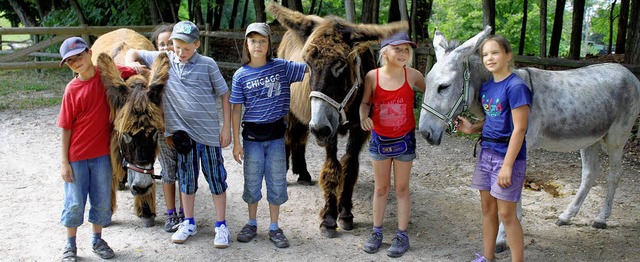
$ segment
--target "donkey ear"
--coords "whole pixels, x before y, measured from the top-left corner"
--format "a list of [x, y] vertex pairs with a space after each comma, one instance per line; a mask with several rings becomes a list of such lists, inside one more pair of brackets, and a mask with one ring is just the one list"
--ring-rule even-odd
[[350, 40], [352, 44], [358, 42], [375, 41], [379, 41], [399, 32], [408, 30], [408, 22], [394, 22], [384, 25], [364, 24], [348, 26], [346, 30], [350, 30], [349, 34], [349, 38], [344, 38]]
[[479, 46], [484, 38], [488, 36], [491, 32], [491, 27], [486, 25], [485, 29], [470, 39], [466, 41], [454, 51], [467, 55], [471, 53], [476, 51]]
[[149, 79], [149, 87], [148, 96], [150, 100], [156, 105], [160, 105], [162, 100], [162, 94], [167, 81], [169, 77], [169, 59], [166, 53], [162, 51], [157, 57], [152, 65], [150, 74]]
[[125, 103], [130, 91], [124, 80], [122, 79], [120, 71], [117, 68], [113, 60], [110, 56], [105, 53], [100, 53], [97, 59], [97, 65], [99, 69], [101, 77], [102, 82], [106, 90], [108, 101], [112, 109], [112, 110], [121, 108]]
[[316, 26], [323, 21], [323, 18], [317, 16], [311, 15], [308, 16], [296, 11], [291, 10], [282, 6], [275, 1], [271, 1], [267, 7], [267, 11], [273, 15], [283, 26], [289, 30], [293, 31], [299, 36], [304, 39], [308, 37]]
[[447, 47], [448, 49], [448, 44], [447, 40], [443, 34], [439, 30], [435, 30], [435, 35], [433, 39], [433, 45], [435, 52], [437, 61], [441, 61], [445, 54]]

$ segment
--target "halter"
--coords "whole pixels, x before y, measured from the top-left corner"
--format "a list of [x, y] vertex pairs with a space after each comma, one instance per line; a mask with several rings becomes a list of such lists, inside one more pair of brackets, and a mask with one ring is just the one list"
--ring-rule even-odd
[[360, 84], [361, 73], [360, 72], [361, 61], [359, 56], [355, 54], [355, 58], [356, 67], [355, 65], [356, 75], [355, 80], [353, 85], [341, 103], [339, 103], [330, 97], [323, 93], [318, 91], [311, 91], [310, 98], [313, 97], [320, 99], [328, 103], [336, 109], [340, 114], [340, 124], [343, 125], [349, 122], [346, 117], [346, 113], [345, 113], [344, 109], [351, 97], [355, 92]]
[[448, 125], [450, 132], [454, 133], [457, 132], [457, 123], [455, 126], [453, 123], [453, 118], [455, 113], [461, 105], [462, 107], [462, 112], [468, 108], [469, 96], [470, 75], [469, 64], [468, 60], [464, 60], [464, 71], [463, 76], [464, 80], [463, 91], [452, 108], [450, 112], [446, 115], [439, 112], [425, 103], [422, 104], [422, 108], [426, 110], [445, 122]]
[[155, 175], [154, 173], [154, 169], [153, 167], [148, 169], [146, 168], [142, 168], [130, 163], [123, 158], [122, 165], [125, 169], [130, 169], [134, 171], [139, 173], [148, 174], [154, 179], [160, 180], [162, 177], [163, 176]]

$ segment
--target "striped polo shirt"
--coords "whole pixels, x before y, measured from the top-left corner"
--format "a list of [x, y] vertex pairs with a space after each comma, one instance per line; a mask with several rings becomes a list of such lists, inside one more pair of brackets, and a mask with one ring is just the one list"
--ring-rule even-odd
[[[179, 130], [187, 132], [191, 138], [198, 143], [210, 146], [219, 146], [220, 123], [216, 103], [216, 98], [228, 92], [228, 87], [215, 61], [211, 58], [195, 53], [190, 60], [183, 64], [179, 61], [179, 57], [173, 52], [167, 52], [170, 62], [169, 79], [163, 95], [163, 104], [165, 123], [165, 137]], [[147, 65], [151, 65], [160, 52], [138, 50], [139, 56]]]
[[232, 90], [230, 98], [230, 103], [235, 104], [242, 104], [246, 107], [243, 117], [243, 122], [266, 123], [271, 123], [287, 115], [289, 111], [290, 101], [290, 84], [296, 82], [302, 81], [306, 68], [307, 64], [280, 59], [273, 59], [263, 66], [258, 68], [253, 68], [245, 64], [235, 72], [232, 82]]

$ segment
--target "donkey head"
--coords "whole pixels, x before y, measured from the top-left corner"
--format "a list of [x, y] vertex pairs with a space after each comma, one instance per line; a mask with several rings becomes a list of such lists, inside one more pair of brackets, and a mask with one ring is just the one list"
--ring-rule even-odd
[[[419, 123], [419, 130], [423, 136], [430, 144], [439, 145], [447, 125], [451, 126], [451, 124], [462, 111], [465, 104], [471, 108], [474, 113], [481, 114], [481, 112], [477, 106], [473, 104], [475, 93], [474, 85], [469, 86], [469, 91], [465, 94], [463, 89], [465, 80], [464, 78], [465, 60], [471, 69], [479, 69], [483, 66], [477, 64], [473, 64], [469, 59], [473, 56], [477, 56], [476, 51], [479, 44], [491, 31], [491, 27], [487, 26], [484, 30], [475, 36], [458, 46], [448, 43], [440, 31], [436, 31], [433, 41], [437, 61], [429, 72], [426, 77], [426, 86]], [[474, 72], [482, 72], [483, 76], [488, 73], [480, 69]]]
[[[272, 2], [268, 7], [269, 12], [299, 40], [295, 42], [303, 43], [301, 54], [302, 61], [307, 63], [309, 71], [308, 82], [311, 88], [311, 118], [309, 122], [310, 131], [316, 136], [317, 141], [321, 144], [335, 141], [339, 126], [346, 122], [344, 111], [359, 97], [356, 92], [349, 96], [350, 90], [354, 87], [359, 88], [363, 82], [364, 76], [367, 72], [358, 72], [362, 69], [359, 60], [362, 53], [369, 52], [369, 46], [372, 41], [378, 41], [398, 32], [408, 29], [407, 24], [398, 22], [382, 26], [378, 25], [357, 25], [349, 23], [340, 18], [334, 17], [321, 18], [314, 16], [307, 16], [298, 12], [290, 10]], [[282, 46], [279, 48], [297, 48], [290, 46]], [[359, 100], [355, 102], [359, 104]]]
[[169, 65], [167, 55], [162, 52], [153, 64], [148, 79], [141, 75], [135, 75], [124, 81], [110, 56], [102, 52], [98, 58], [97, 63], [101, 73], [102, 82], [107, 90], [107, 95], [111, 109], [111, 115], [114, 125], [114, 130], [111, 143], [112, 151], [117, 154], [116, 159], [122, 162], [123, 166], [127, 168], [128, 180], [133, 195], [145, 194], [153, 183], [152, 173], [157, 150], [157, 137], [163, 137], [161, 133], [164, 127], [164, 122], [162, 106], [162, 94], [168, 78]]

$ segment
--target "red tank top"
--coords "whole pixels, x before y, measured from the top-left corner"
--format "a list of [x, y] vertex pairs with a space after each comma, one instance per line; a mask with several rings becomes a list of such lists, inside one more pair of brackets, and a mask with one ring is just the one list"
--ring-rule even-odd
[[400, 88], [391, 91], [383, 89], [379, 84], [378, 77], [378, 68], [376, 71], [376, 85], [372, 101], [373, 105], [372, 120], [374, 124], [373, 130], [379, 135], [387, 137], [400, 137], [415, 129], [415, 119], [413, 111], [414, 105], [414, 98], [415, 94], [407, 80], [406, 68], [404, 71], [405, 77], [405, 82]]

